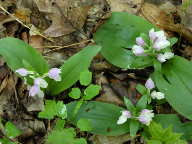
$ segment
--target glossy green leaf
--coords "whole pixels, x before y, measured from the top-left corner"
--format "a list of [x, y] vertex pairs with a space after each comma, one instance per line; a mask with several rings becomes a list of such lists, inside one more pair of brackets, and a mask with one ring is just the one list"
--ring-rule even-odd
[[117, 125], [117, 121], [120, 115], [123, 108], [116, 106], [116, 105], [99, 102], [91, 101], [92, 102], [87, 102], [82, 105], [77, 114], [74, 118], [73, 113], [73, 111], [77, 103], [78, 102], [74, 102], [67, 104], [68, 116], [68, 120], [74, 124], [76, 125], [79, 119], [83, 118], [85, 119], [89, 119], [89, 120], [91, 123], [92, 127], [92, 131], [90, 131], [91, 133], [96, 134], [112, 136], [125, 134], [126, 133], [129, 131], [129, 125], [130, 124], [126, 123], [122, 125]]
[[81, 118], [79, 121], [78, 119], [77, 126], [80, 130], [81, 131], [91, 131], [92, 130], [92, 126], [90, 120], [89, 119]]
[[80, 84], [84, 86], [87, 86], [91, 83], [92, 79], [92, 72], [91, 72], [88, 70], [81, 72], [80, 77], [79, 81], [80, 79]]
[[137, 84], [136, 89], [139, 93], [143, 95], [146, 94], [147, 90], [146, 87], [140, 84]]
[[87, 144], [87, 141], [83, 138], [78, 138], [80, 139], [75, 139], [74, 144]]
[[48, 72], [48, 65], [46, 61], [42, 56], [37, 50], [33, 48], [29, 45], [21, 40], [14, 38], [8, 37], [6, 38], [0, 39], [0, 55], [2, 55], [5, 60], [10, 68], [14, 71], [19, 68], [26, 68], [26, 69], [35, 71], [41, 74]]
[[162, 92], [165, 93], [165, 97], [166, 99], [173, 108], [179, 113], [189, 119], [192, 120], [192, 108], [191, 110], [192, 105], [191, 101], [192, 101], [192, 63], [183, 58], [176, 56], [175, 57], [164, 64], [163, 63], [162, 72], [155, 72], [153, 75], [157, 88]]
[[71, 57], [62, 65], [61, 70], [62, 72], [61, 77], [62, 75], [62, 80], [59, 82], [51, 81], [51, 83], [49, 85], [49, 92], [53, 95], [54, 95], [58, 94], [64, 90], [69, 88], [70, 87], [79, 80], [80, 74], [83, 71], [87, 70], [91, 62], [91, 61], [96, 54], [100, 51], [101, 47], [96, 45], [91, 45], [93, 46], [88, 46], [76, 54]]
[[69, 97], [73, 98], [74, 99], [79, 99], [81, 96], [81, 90], [78, 88], [72, 88], [71, 92], [69, 93]]
[[92, 84], [90, 85], [85, 89], [83, 99], [86, 100], [90, 100], [99, 94], [101, 87], [102, 86]]
[[131, 48], [135, 43], [135, 41], [136, 37], [140, 36], [140, 33], [148, 33], [149, 30], [155, 26], [150, 23], [142, 18], [128, 13], [126, 12], [113, 12], [111, 18], [104, 24], [99, 28], [94, 36], [94, 41], [95, 39], [96, 43], [101, 45], [102, 47], [101, 53], [105, 58], [108, 61], [114, 65], [119, 67], [122, 68], [143, 68], [143, 67], [152, 65], [152, 62], [150, 57], [135, 57], [130, 50], [125, 49], [127, 48]]

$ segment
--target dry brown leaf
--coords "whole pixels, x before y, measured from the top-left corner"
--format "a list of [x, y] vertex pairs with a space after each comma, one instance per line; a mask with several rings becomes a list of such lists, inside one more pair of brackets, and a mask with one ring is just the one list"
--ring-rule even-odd
[[110, 5], [112, 13], [113, 12], [126, 12], [130, 13], [135, 14], [139, 11], [143, 2], [143, 0], [108, 0], [108, 1]]
[[125, 134], [127, 135], [115, 136], [108, 136], [96, 135], [91, 138], [93, 142], [93, 144], [123, 144], [128, 141], [132, 139], [131, 138], [129, 134]]
[[43, 51], [43, 38], [41, 36], [37, 35], [32, 35], [34, 36], [30, 36], [29, 39], [29, 45], [30, 45], [34, 48], [35, 48], [42, 53]]
[[68, 34], [77, 30], [81, 29], [85, 22], [87, 17], [88, 11], [90, 7], [88, 6], [82, 6], [78, 5], [78, 1], [72, 0], [74, 1], [68, 0], [64, 0], [66, 1], [60, 0], [55, 0], [55, 2], [53, 2], [46, 0], [34, 0], [36, 3], [38, 7], [41, 12], [46, 12], [48, 17], [52, 22], [51, 26], [46, 30], [43, 32], [48, 36], [53, 37], [57, 37]]

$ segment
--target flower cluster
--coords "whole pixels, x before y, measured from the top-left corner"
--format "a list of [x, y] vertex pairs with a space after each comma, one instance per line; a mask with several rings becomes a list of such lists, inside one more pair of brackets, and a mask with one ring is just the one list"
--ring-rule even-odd
[[165, 35], [164, 31], [156, 31], [155, 33], [154, 29], [151, 29], [149, 32], [148, 37], [149, 37], [149, 42], [147, 42], [148, 40], [144, 41], [145, 40], [141, 37], [137, 37], [136, 40], [136, 46], [135, 44], [132, 48], [133, 53], [137, 56], [146, 56], [148, 55], [155, 56], [159, 62], [160, 61], [162, 63], [175, 56], [174, 55], [172, 52], [164, 51], [166, 48], [170, 46], [170, 42], [167, 39]]
[[[164, 98], [165, 97], [164, 93], [158, 92], [154, 90], [151, 92], [151, 97], [154, 99], [158, 99], [159, 100]], [[146, 81], [145, 86], [149, 91], [150, 91], [155, 88], [155, 85], [152, 79], [150, 78]]]
[[138, 117], [136, 116], [132, 116], [130, 111], [126, 110], [122, 111], [122, 113], [117, 122], [117, 124], [120, 124], [118, 125], [125, 123], [129, 118], [133, 118], [136, 119], [143, 124], [147, 125], [148, 126], [152, 120], [152, 119], [154, 116], [153, 110], [143, 109], [140, 113]]
[[33, 96], [44, 97], [44, 93], [42, 89], [44, 89], [48, 87], [48, 83], [47, 82], [45, 79], [47, 77], [56, 81], [61, 81], [61, 75], [60, 77], [61, 70], [57, 68], [53, 68], [49, 70], [49, 72], [45, 74], [42, 76], [41, 76], [37, 73], [32, 71], [28, 71], [28, 70], [24, 68], [20, 68], [15, 71], [15, 72], [19, 74], [20, 76], [24, 77], [25, 81], [27, 81], [26, 78], [27, 76], [33, 80], [33, 85], [28, 85], [29, 95], [29, 96]]

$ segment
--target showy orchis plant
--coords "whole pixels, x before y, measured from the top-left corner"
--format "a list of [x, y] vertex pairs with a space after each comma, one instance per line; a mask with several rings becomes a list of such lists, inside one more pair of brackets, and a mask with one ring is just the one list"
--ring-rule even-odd
[[165, 35], [164, 31], [154, 31], [154, 28], [152, 28], [149, 32], [149, 34], [147, 35], [143, 33], [142, 32], [141, 36], [136, 38], [136, 46], [135, 44], [132, 48], [132, 52], [137, 56], [149, 56], [156, 57], [156, 58], [159, 62], [163, 63], [169, 59], [173, 58], [174, 56], [174, 54], [168, 48], [171, 44], [167, 39]]
[[[47, 77], [56, 81], [61, 81], [61, 75], [60, 77], [61, 70], [57, 68], [53, 68], [49, 70], [49, 72], [42, 75], [39, 74], [39, 73], [32, 71], [28, 71], [28, 70], [24, 68], [20, 68], [15, 71], [15, 72], [24, 78], [25, 82], [28, 85], [29, 95], [30, 96], [34, 97], [32, 96], [44, 97], [44, 94], [43, 89], [46, 89], [48, 86], [48, 82], [47, 84], [46, 77]], [[29, 81], [32, 80], [32, 82]]]

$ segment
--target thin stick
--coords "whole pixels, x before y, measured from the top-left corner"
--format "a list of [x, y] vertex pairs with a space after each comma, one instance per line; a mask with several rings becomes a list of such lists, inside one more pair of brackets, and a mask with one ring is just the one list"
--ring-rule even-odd
[[[0, 4], [0, 8], [6, 13], [9, 15], [18, 22], [22, 25], [30, 30], [31, 30], [31, 28], [25, 24], [12, 14], [10, 13]], [[44, 38], [52, 42], [55, 42], [53, 40], [49, 38], [38, 32], [34, 31], [33, 31], [35, 34], [39, 35]]]
[[[78, 45], [85, 43], [91, 42], [95, 42], [91, 39], [83, 41], [82, 42], [76, 43], [70, 45], [62, 46], [42, 46], [44, 47], [51, 48], [55, 48], [53, 49], [48, 51], [43, 54], [46, 54], [53, 51], [61, 50], [61, 49], [70, 47]], [[38, 48], [40, 48], [39, 46]]]

